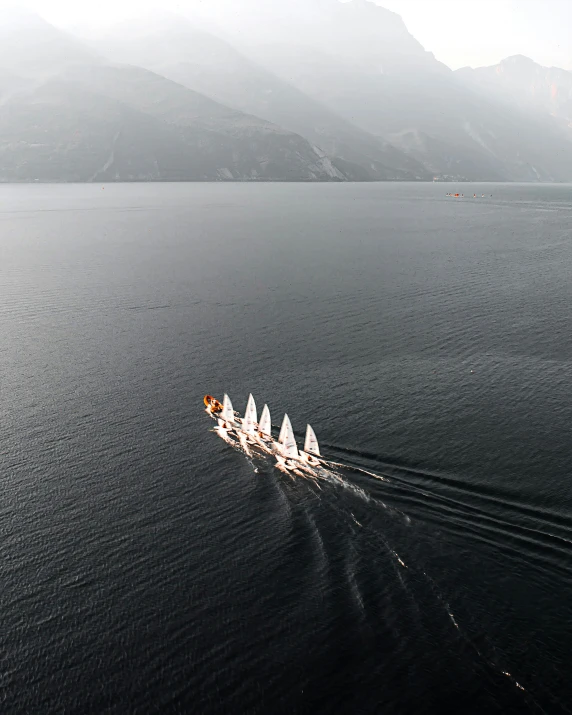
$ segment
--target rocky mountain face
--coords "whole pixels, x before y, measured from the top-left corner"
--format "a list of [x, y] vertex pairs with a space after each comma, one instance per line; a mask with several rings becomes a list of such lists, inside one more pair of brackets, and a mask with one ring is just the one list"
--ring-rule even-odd
[[497, 65], [473, 69], [468, 67], [457, 70], [456, 75], [463, 83], [484, 95], [510, 106], [517, 106], [525, 111], [534, 111], [541, 115], [549, 115], [558, 121], [564, 127], [572, 129], [572, 72], [554, 67], [543, 67], [529, 58], [520, 55], [506, 58]]
[[[303, 36], [293, 35], [295, 42], [270, 24], [259, 34], [260, 42], [256, 44], [251, 40], [241, 46], [253, 59], [372, 135], [380, 136], [422, 163], [435, 175], [479, 180], [562, 181], [572, 178], [572, 151], [566, 136], [547, 114], [532, 113], [517, 103], [508, 104], [492, 94], [483, 93], [441, 64], [412, 38], [398, 16], [366, 0], [357, 0], [341, 5], [334, 0], [321, 0], [323, 23], [311, 26], [312, 18], [307, 17]], [[318, 39], [310, 44], [306, 38], [314, 34]]]
[[[542, 68], [526, 58], [509, 58], [496, 67], [452, 72], [413, 38], [399, 16], [367, 0], [290, 0], [286, 3], [269, 3], [265, 0], [242, 0], [238, 12], [235, 0], [196, 4], [203, 17], [192, 22], [188, 18], [162, 15], [119, 25], [81, 39], [54, 27], [34, 15], [18, 12], [0, 15], [0, 180], [98, 181], [103, 180], [427, 180], [433, 177], [473, 180], [572, 181], [572, 75], [562, 70]], [[223, 17], [225, 26], [214, 26]]]
[[93, 47], [113, 60], [145, 67], [225, 104], [246, 113], [260, 116], [303, 136], [331, 157], [334, 164], [353, 179], [428, 179], [428, 173], [423, 165], [384, 141], [359, 128], [298, 89], [245, 57], [227, 42], [175, 16], [161, 15], [148, 20], [122, 24], [106, 32], [103, 36], [92, 38]]
[[164, 111], [150, 113], [137, 109], [141, 102], [119, 100], [102, 92], [95, 93], [76, 81], [53, 80], [8, 102], [0, 113], [0, 181], [11, 181], [198, 180], [341, 180], [345, 178], [330, 161], [301, 137], [259, 120], [252, 121], [245, 115], [227, 119], [193, 118], [183, 115], [166, 122]]
[[[1, 181], [186, 180], [347, 180], [347, 175], [333, 164], [325, 152], [298, 135], [264, 120], [224, 106], [187, 88], [140, 68], [113, 66], [100, 55], [34, 16], [24, 16], [3, 31], [15, 48], [19, 38], [31, 57], [33, 44], [40, 48], [33, 61], [17, 61], [3, 48], [0, 56], [7, 67], [0, 66], [0, 175]], [[20, 79], [10, 72], [14, 66], [25, 76]]]

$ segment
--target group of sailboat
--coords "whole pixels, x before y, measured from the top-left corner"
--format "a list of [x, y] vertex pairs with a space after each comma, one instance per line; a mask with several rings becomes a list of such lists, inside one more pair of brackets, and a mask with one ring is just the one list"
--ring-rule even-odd
[[311, 426], [307, 425], [304, 447], [301, 451], [297, 445], [289, 417], [285, 413], [277, 442], [272, 436], [270, 411], [265, 403], [259, 422], [257, 418], [257, 409], [253, 395], [249, 395], [245, 413], [242, 418], [234, 410], [230, 399], [226, 393], [222, 403], [209, 395], [205, 396], [204, 401], [207, 411], [217, 422], [216, 432], [227, 441], [236, 440], [247, 453], [252, 449], [271, 454], [276, 458], [276, 466], [282, 470], [297, 473], [310, 473], [315, 475], [314, 469], [321, 465], [319, 444]]

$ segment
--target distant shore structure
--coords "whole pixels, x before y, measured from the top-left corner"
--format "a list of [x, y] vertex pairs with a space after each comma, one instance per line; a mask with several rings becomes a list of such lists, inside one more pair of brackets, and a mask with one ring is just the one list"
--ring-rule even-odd
[[[446, 198], [447, 197], [461, 198], [465, 195], [461, 193], [454, 193], [450, 192], [446, 194]], [[472, 198], [478, 198], [478, 194], [474, 193]], [[485, 198], [485, 193], [481, 194], [481, 198]], [[492, 194], [490, 196], [492, 199]]]

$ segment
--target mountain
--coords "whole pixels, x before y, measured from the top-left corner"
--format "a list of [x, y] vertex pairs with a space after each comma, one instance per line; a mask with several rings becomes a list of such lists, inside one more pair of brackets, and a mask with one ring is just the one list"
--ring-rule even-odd
[[122, 104], [60, 82], [53, 81], [32, 92], [19, 96], [17, 100], [6, 103], [0, 113], [0, 181], [98, 181], [118, 179], [145, 179], [186, 178], [194, 157], [177, 135], [167, 126], [141, 113], [134, 112]]
[[209, 174], [214, 178], [225, 178], [311, 180], [345, 179], [345, 175], [335, 167], [325, 155], [301, 137], [264, 120], [233, 110], [166, 78], [139, 67], [127, 66], [105, 66], [86, 69], [76, 68], [65, 75], [68, 80], [90, 88], [99, 95], [115, 100], [169, 125], [199, 154], [204, 150], [212, 159], [216, 159], [216, 171]]
[[[508, 106], [497, 97], [483, 95], [439, 62], [412, 37], [399, 17], [367, 0], [355, 0], [343, 4], [333, 0], [319, 0], [306, 12], [296, 1], [285, 28], [273, 21], [256, 23], [242, 12], [234, 40], [249, 57], [370, 134], [382, 138], [421, 162], [436, 175], [478, 180], [564, 181], [572, 179], [572, 151], [561, 128], [544, 116], [532, 115], [517, 105]], [[298, 18], [300, 31], [293, 30]]]
[[[0, 90], [0, 179], [4, 181], [180, 180], [344, 180], [348, 177], [342, 168], [335, 167], [326, 154], [295, 133], [266, 121], [226, 107], [200, 94], [141, 68], [111, 66], [102, 56], [35, 16], [18, 14], [11, 22], [9, 32], [3, 27], [9, 46], [19, 50], [12, 55], [3, 45], [0, 54]], [[23, 78], [12, 73], [15, 66]], [[38, 41], [36, 51], [30, 44]]]
[[384, 141], [355, 126], [315, 100], [245, 57], [227, 42], [201, 29], [180, 17], [163, 14], [149, 19], [129, 21], [107, 30], [103, 35], [90, 37], [92, 46], [113, 60], [145, 67], [243, 112], [259, 116], [301, 135], [332, 157], [334, 164], [355, 179], [428, 178], [427, 170], [418, 162]]
[[562, 126], [572, 128], [572, 72], [554, 67], [547, 68], [536, 63], [530, 58], [519, 55], [506, 58], [496, 65], [474, 69], [466, 67], [456, 71], [457, 77], [468, 86], [509, 105], [515, 105], [524, 110], [547, 114], [560, 121]]
[[286, 44], [313, 49], [336, 57], [344, 62], [361, 64], [365, 68], [378, 70], [383, 64], [387, 70], [395, 65], [412, 71], [415, 67], [432, 65], [435, 71], [449, 71], [407, 31], [402, 17], [367, 0], [354, 0], [343, 2], [336, 0], [289, 0], [285, 2], [270, 2], [266, 0], [241, 0], [239, 12], [236, 8], [236, 0], [217, 0], [208, 4], [199, 0], [196, 5], [196, 12], [202, 14], [206, 21], [220, 24], [216, 35], [222, 35], [248, 54], [251, 48], [261, 44], [274, 45]]
[[16, 93], [24, 90], [31, 85], [31, 81], [25, 78], [19, 76], [9, 71], [0, 69], [0, 102], [6, 99]]
[[[132, 76], [146, 71], [135, 68], [91, 68], [89, 87], [75, 73], [73, 78], [55, 79], [32, 91], [17, 95], [5, 103], [0, 114], [0, 181], [188, 180], [275, 179], [296, 180], [344, 180], [344, 175], [301, 137], [259, 120], [226, 110], [217, 104], [210, 114], [201, 115], [210, 101], [193, 95], [189, 90], [150, 73], [147, 81]], [[141, 98], [147, 87], [152, 93]]]
[[0, 10], [0, 69], [22, 77], [35, 78], [47, 78], [71, 66], [86, 64], [92, 65], [100, 61], [97, 53], [73, 36], [52, 26], [36, 14], [18, 9]]
[[204, 14], [197, 22], [163, 15], [118, 26], [90, 38], [79, 39], [28, 13], [16, 12], [0, 17], [0, 179], [5, 180], [367, 180], [448, 178], [458, 180], [524, 181], [572, 181], [572, 85], [570, 72], [542, 67], [524, 57], [508, 58], [495, 67], [453, 72], [441, 63], [412, 36], [399, 16], [368, 0], [290, 0], [286, 3], [271, 3], [266, 0], [241, 0], [239, 12], [235, 0], [197, 1], [194, 8]]

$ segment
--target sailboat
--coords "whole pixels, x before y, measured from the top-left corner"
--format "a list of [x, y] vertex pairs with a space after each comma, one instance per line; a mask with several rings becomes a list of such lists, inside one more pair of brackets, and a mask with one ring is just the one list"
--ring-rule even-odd
[[248, 450], [248, 442], [252, 442], [256, 435], [257, 419], [257, 414], [256, 405], [252, 394], [250, 394], [248, 400], [244, 418], [242, 420], [238, 434], [240, 441], [247, 452]]
[[251, 447], [276, 456], [278, 468], [300, 475], [306, 472], [316, 477], [316, 472], [312, 469], [322, 464], [319, 445], [313, 427], [307, 425], [303, 451], [298, 449], [291, 423], [287, 413], [284, 416], [277, 443], [272, 437], [270, 410], [265, 404], [258, 424], [257, 420], [257, 408], [252, 394], [249, 395], [244, 418], [235, 413], [229, 396], [225, 393], [222, 405], [212, 396], [205, 396], [204, 402], [211, 417], [218, 421], [217, 432], [224, 440], [236, 447], [239, 443], [249, 456]]
[[271, 421], [270, 412], [268, 406], [265, 404], [262, 412], [260, 421], [258, 426], [258, 430], [259, 434], [262, 438], [271, 438]]
[[218, 422], [220, 427], [226, 426], [224, 427], [230, 428], [235, 422], [235, 415], [231, 401], [228, 395], [224, 393], [223, 406], [222, 410], [219, 414]]
[[304, 447], [300, 454], [300, 458], [305, 462], [313, 466], [317, 466], [321, 463], [317, 458], [321, 457], [318, 441], [312, 427], [308, 424], [307, 426]]
[[271, 421], [270, 412], [268, 407], [265, 403], [261, 416], [256, 435], [257, 445], [262, 450], [267, 453], [272, 454], [276, 451], [276, 446], [272, 438], [271, 431]]
[[242, 422], [242, 430], [247, 434], [253, 436], [256, 434], [257, 418], [257, 411], [255, 402], [252, 394], [250, 394], [248, 400], [244, 418]]
[[230, 434], [235, 426], [235, 415], [231, 401], [227, 394], [225, 394], [222, 406], [216, 399], [206, 395], [204, 401], [207, 406], [207, 411], [213, 418], [217, 420], [217, 426], [214, 428], [218, 435], [228, 443], [232, 445], [236, 445], [236, 441], [232, 438]]
[[295, 470], [298, 466], [299, 455], [298, 450], [290, 420], [287, 414], [285, 414], [283, 420], [279, 436], [277, 448], [278, 452], [276, 456], [277, 464], [280, 468], [285, 468], [291, 470]]
[[293, 431], [290, 420], [287, 414], [285, 413], [279, 436], [279, 450], [284, 457], [290, 459], [298, 459], [298, 450]]

